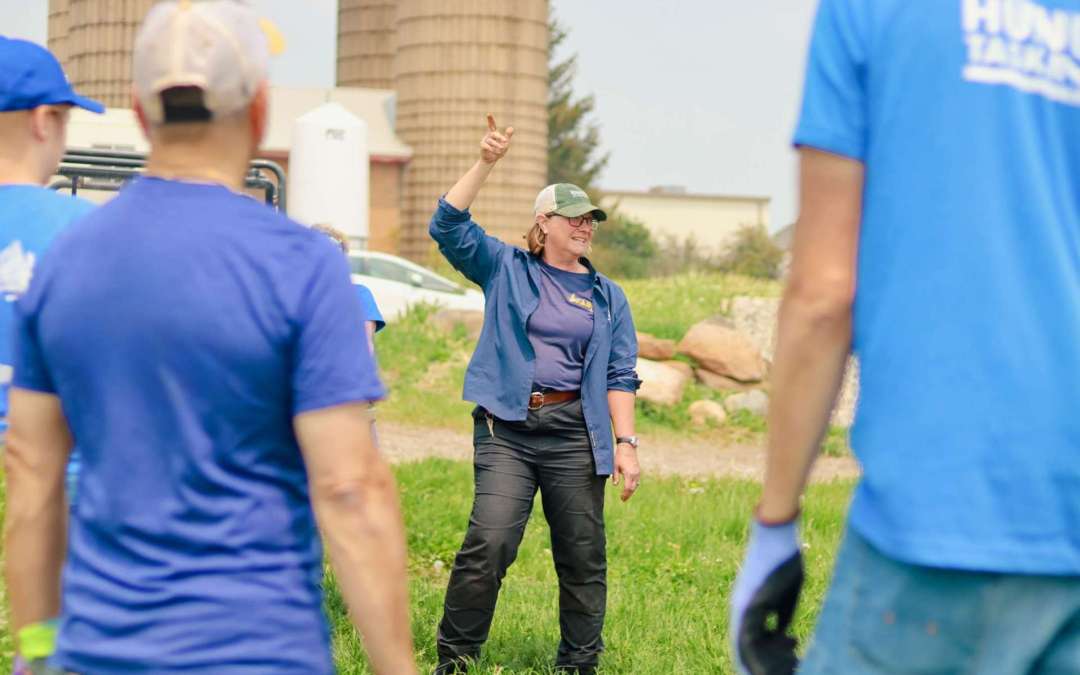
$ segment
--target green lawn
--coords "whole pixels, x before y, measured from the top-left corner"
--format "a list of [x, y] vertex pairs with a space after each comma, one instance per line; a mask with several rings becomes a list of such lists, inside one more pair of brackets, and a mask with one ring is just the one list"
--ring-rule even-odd
[[[651, 479], [628, 504], [621, 504], [609, 490], [607, 512], [609, 591], [603, 673], [729, 673], [726, 639], [728, 593], [741, 558], [747, 532], [747, 517], [760, 489], [753, 483], [730, 480]], [[463, 537], [471, 501], [471, 467], [465, 463], [431, 460], [396, 467], [408, 526], [413, 624], [419, 663], [426, 670], [434, 667], [434, 634], [453, 556]], [[517, 560], [506, 578], [490, 639], [476, 673], [548, 673], [558, 641], [557, 589], [542, 512], [537, 504]], [[797, 619], [796, 632], [803, 640], [809, 634], [822, 599], [851, 490], [851, 483], [836, 483], [812, 487], [805, 505], [803, 528], [808, 579]], [[369, 673], [361, 647], [331, 580], [327, 604], [333, 627], [335, 655], [341, 674]], [[6, 631], [0, 633], [0, 671], [9, 671], [12, 643]]]
[[662, 338], [680, 340], [692, 325], [717, 314], [728, 315], [730, 311], [730, 300], [736, 296], [779, 297], [783, 288], [779, 282], [730, 274], [712, 273], [691, 273], [667, 277], [619, 281], [627, 296], [637, 330]]
[[[609, 590], [603, 673], [701, 673], [730, 672], [726, 643], [728, 593], [744, 549], [748, 517], [760, 488], [746, 481], [659, 479], [651, 481], [626, 505], [609, 490], [607, 512]], [[397, 468], [409, 535], [413, 626], [421, 671], [435, 666], [434, 635], [453, 557], [463, 537], [471, 501], [471, 467], [464, 463], [430, 460]], [[506, 576], [489, 642], [475, 673], [548, 673], [558, 641], [557, 587], [542, 510], [537, 503], [516, 563]], [[806, 501], [804, 524], [808, 578], [797, 620], [796, 633], [804, 639], [809, 633], [822, 599], [851, 490], [851, 482], [814, 486]], [[328, 607], [334, 625], [336, 656], [341, 673], [368, 673], [362, 650], [332, 585]]]

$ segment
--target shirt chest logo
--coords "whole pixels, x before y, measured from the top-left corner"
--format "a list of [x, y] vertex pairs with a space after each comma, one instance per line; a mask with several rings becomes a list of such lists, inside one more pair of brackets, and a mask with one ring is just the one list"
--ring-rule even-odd
[[11, 302], [28, 288], [31, 278], [36, 258], [34, 254], [23, 249], [21, 242], [15, 241], [0, 251], [0, 299]]
[[566, 299], [571, 304], [581, 308], [591, 313], [593, 312], [593, 302], [579, 296], [575, 293], [571, 293]]
[[1007, 86], [1066, 104], [1080, 107], [1080, 12], [1050, 8], [1031, 0], [962, 0], [963, 31], [968, 58], [963, 73], [964, 79], [970, 82]]

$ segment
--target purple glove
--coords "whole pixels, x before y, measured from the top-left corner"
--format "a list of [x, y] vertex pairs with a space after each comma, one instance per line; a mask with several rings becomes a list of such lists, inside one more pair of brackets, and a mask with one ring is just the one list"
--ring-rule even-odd
[[795, 521], [778, 525], [766, 525], [754, 520], [744, 563], [739, 573], [732, 593], [729, 637], [732, 643], [733, 656], [737, 669], [744, 675], [791, 675], [799, 665], [794, 651], [798, 643], [786, 633], [792, 620], [803, 581], [803, 564]]

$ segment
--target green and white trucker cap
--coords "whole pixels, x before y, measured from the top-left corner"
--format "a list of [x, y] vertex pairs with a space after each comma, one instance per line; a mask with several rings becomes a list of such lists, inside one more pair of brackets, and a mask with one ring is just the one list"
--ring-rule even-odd
[[537, 196], [534, 207], [534, 214], [549, 214], [553, 213], [570, 218], [578, 217], [592, 212], [596, 221], [604, 221], [607, 217], [605, 211], [591, 203], [590, 199], [584, 190], [572, 184], [566, 183], [560, 183], [547, 186]]

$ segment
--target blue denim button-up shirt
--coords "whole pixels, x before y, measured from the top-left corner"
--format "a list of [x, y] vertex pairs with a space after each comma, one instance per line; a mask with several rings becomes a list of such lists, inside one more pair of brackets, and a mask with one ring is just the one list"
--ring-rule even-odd
[[[441, 198], [428, 230], [441, 251], [453, 266], [483, 289], [485, 296], [485, 317], [477, 346], [466, 372], [463, 398], [478, 404], [499, 419], [517, 421], [526, 420], [535, 367], [535, 355], [528, 337], [527, 322], [539, 303], [539, 258], [488, 235], [472, 220], [468, 211], [460, 211]], [[613, 390], [635, 392], [641, 384], [636, 372], [637, 346], [635, 329], [626, 296], [619, 286], [599, 273], [583, 258], [592, 276], [594, 312], [593, 332], [586, 350], [581, 390], [582, 406], [598, 475], [613, 473], [614, 451], [607, 392]]]

